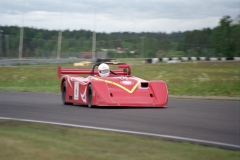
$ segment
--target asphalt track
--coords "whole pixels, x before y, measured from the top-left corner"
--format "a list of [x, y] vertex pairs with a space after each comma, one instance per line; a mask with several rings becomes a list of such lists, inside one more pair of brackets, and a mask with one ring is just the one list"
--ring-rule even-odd
[[212, 100], [186, 99], [170, 98], [168, 108], [109, 108], [105, 107], [97, 108], [88, 108], [85, 106], [76, 105], [68, 106], [64, 106], [61, 102], [61, 98], [60, 94], [48, 93], [11, 92], [0, 92], [0, 118], [7, 118], [52, 122], [59, 124], [71, 124], [77, 126], [88, 126], [93, 128], [117, 131], [128, 133], [137, 133], [149, 135], [158, 136], [165, 138], [179, 140], [184, 140], [192, 142], [198, 142], [207, 145], [214, 145], [227, 148], [240, 150], [240, 101]]

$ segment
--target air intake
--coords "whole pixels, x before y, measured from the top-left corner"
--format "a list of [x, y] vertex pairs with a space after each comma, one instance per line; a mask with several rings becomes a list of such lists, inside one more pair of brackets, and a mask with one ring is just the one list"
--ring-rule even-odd
[[141, 87], [144, 88], [148, 88], [148, 82], [141, 82]]

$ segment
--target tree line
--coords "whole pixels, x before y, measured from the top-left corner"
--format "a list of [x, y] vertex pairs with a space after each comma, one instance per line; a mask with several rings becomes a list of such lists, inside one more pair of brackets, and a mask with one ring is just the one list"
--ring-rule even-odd
[[[180, 32], [165, 33], [161, 32], [140, 32], [142, 33], [129, 32], [96, 33], [96, 51], [103, 50], [103, 49], [107, 50], [112, 58], [121, 57], [146, 57], [150, 58], [155, 57], [173, 57], [186, 56], [188, 57], [193, 56], [202, 57], [200, 56], [209, 57], [213, 56], [216, 57], [229, 57], [240, 56], [240, 15], [235, 19], [233, 19], [229, 16], [225, 16], [220, 19], [217, 27], [213, 28], [206, 28], [199, 30]], [[23, 58], [55, 58], [57, 54], [59, 30], [53, 30], [39, 29], [28, 27], [24, 27], [23, 44]], [[72, 57], [81, 57], [82, 52], [88, 52], [92, 50], [92, 44], [93, 32], [89, 30], [62, 30], [61, 53], [61, 58]], [[20, 28], [17, 26], [0, 26], [0, 57], [13, 57], [18, 58]], [[118, 48], [122, 48], [124, 49], [123, 53], [114, 52]]]

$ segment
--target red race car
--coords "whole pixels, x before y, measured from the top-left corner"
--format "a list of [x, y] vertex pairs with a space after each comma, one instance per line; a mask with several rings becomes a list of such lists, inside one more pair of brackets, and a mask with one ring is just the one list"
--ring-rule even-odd
[[[114, 63], [96, 63], [91, 69], [76, 69], [64, 68], [58, 67], [58, 78], [62, 78], [61, 79], [60, 87], [62, 96], [62, 101], [64, 105], [75, 104], [88, 105], [88, 107], [97, 106], [101, 106], [136, 107], [167, 107], [168, 101], [168, 91], [166, 83], [164, 81], [160, 80], [147, 81], [137, 77], [131, 75], [131, 68], [129, 64], [123, 63]], [[118, 65], [118, 69], [111, 71], [108, 64]], [[89, 75], [86, 77], [79, 76], [79, 74], [85, 75]], [[62, 73], [64, 76], [61, 77]]]

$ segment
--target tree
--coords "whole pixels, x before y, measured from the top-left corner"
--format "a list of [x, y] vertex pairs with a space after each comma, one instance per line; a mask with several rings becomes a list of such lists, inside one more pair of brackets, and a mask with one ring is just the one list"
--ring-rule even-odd
[[225, 16], [219, 21], [220, 26], [216, 27], [214, 31], [214, 37], [215, 41], [217, 44], [216, 49], [217, 47], [217, 51], [221, 53], [221, 56], [226, 56], [228, 57], [233, 56], [231, 48], [230, 38], [231, 32], [231, 27], [230, 25], [232, 21], [230, 17], [231, 16]]

